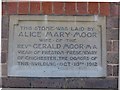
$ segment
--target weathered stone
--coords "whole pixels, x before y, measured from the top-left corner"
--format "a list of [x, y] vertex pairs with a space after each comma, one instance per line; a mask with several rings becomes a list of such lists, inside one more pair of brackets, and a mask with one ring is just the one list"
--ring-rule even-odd
[[65, 88], [84, 88], [85, 84], [84, 79], [82, 78], [66, 78], [66, 81]]
[[106, 89], [104, 88], [109, 89], [107, 88], [111, 89], [116, 88], [117, 90], [118, 86], [118, 80], [114, 78], [109, 79], [111, 78], [106, 79], [108, 78], [104, 79], [106, 78], [101, 79], [97, 78], [95, 79], [87, 79], [85, 82], [85, 87], [83, 88], [95, 88], [93, 89], [97, 88], [101, 88], [102, 90], [102, 88]]
[[58, 78], [60, 77], [56, 78], [35, 78], [31, 79], [31, 87], [32, 87], [35, 88], [33, 87], [40, 88], [64, 88], [65, 83], [65, 79], [63, 78]]
[[[104, 58], [106, 58], [106, 27], [106, 18], [102, 16], [49, 16], [14, 16], [14, 15], [10, 17], [10, 22], [9, 45], [9, 49], [8, 72], [8, 76], [17, 76], [22, 77], [20, 76], [31, 77], [102, 77], [106, 76], [106, 69], [104, 69], [106, 66]], [[15, 63], [10, 63], [10, 62], [14, 62]], [[9, 53], [12, 52], [14, 53]], [[15, 66], [16, 68], [13, 67]]]
[[6, 77], [2, 79], [2, 84], [3, 88], [7, 88], [10, 87], [11, 88], [13, 87], [16, 88], [14, 87], [19, 88], [26, 88], [31, 87], [30, 82], [30, 78], [17, 78], [13, 77], [15, 78], [11, 77]]

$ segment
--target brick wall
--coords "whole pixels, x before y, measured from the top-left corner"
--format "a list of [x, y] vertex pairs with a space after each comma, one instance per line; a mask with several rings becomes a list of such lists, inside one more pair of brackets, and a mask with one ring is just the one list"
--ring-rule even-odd
[[[85, 3], [87, 2], [81, 2], [83, 3], [77, 2], [32, 2], [2, 2], [2, 49], [1, 53], [2, 53], [1, 57], [2, 69], [2, 87], [31, 87], [58, 88], [117, 88], [118, 86], [118, 65], [119, 58], [118, 51], [118, 32], [119, 34], [118, 27], [119, 29], [118, 22], [119, 18], [118, 17], [118, 3], [100, 3], [94, 2], [96, 3], [91, 2]], [[93, 15], [106, 16], [107, 18], [106, 22], [107, 40], [106, 39], [107, 47], [107, 77], [103, 78], [26, 78], [8, 77], [7, 74], [7, 70], [8, 50], [8, 40], [9, 32], [8, 34], [9, 28], [9, 16], [12, 15], [63, 15], [61, 16], [68, 15], [73, 16], [78, 15], [76, 16], [85, 15]]]
[[41, 15], [45, 15], [43, 14], [52, 15], [95, 15], [93, 14], [98, 15], [102, 15], [109, 16], [110, 14], [110, 5], [109, 3], [105, 3], [89, 2], [90, 3], [82, 2], [83, 3], [79, 2], [75, 2], [77, 3], [71, 2], [3, 2], [2, 5], [2, 14], [5, 15], [17, 14], [18, 15], [22, 14], [23, 15], [34, 15], [32, 14]]

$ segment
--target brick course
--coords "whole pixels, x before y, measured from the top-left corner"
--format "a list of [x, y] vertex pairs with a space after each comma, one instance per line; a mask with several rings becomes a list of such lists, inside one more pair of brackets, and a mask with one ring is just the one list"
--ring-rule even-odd
[[19, 2], [18, 13], [19, 14], [29, 14], [29, 2]]
[[45, 14], [49, 14], [47, 15], [52, 14], [52, 3], [50, 2], [43, 2], [42, 5], [42, 13]]
[[110, 4], [108, 3], [103, 2], [103, 4], [101, 1], [100, 6], [100, 13], [101, 15], [105, 15], [109, 16], [110, 12]]
[[68, 15], [75, 15], [76, 14], [75, 3], [70, 2], [72, 3], [68, 2], [70, 3], [65, 3], [65, 14]]
[[8, 14], [17, 14], [17, 7], [18, 3], [16, 2], [9, 2], [8, 5]]
[[40, 14], [40, 2], [30, 2], [30, 14]]
[[98, 14], [99, 13], [98, 8], [98, 3], [94, 2], [90, 2], [89, 4], [88, 2], [88, 10], [89, 14]]
[[81, 14], [82, 15], [83, 13], [83, 15], [87, 14], [87, 3], [85, 2], [80, 3], [82, 2], [78, 2], [77, 5], [78, 15]]
[[56, 15], [60, 15], [64, 14], [64, 3], [62, 2], [54, 2], [53, 5], [53, 13]]
[[[52, 15], [50, 14], [60, 15], [64, 15], [62, 14], [67, 15], [89, 15], [93, 14], [91, 15], [97, 14], [95, 15], [110, 16], [110, 11], [112, 15], [114, 12], [116, 16], [118, 13], [117, 14], [118, 7], [114, 5], [111, 6], [111, 8], [110, 8], [110, 4], [109, 3], [105, 3], [91, 2], [66, 2], [68, 3], [64, 2], [40, 2], [42, 3], [38, 2], [3, 2], [2, 5], [2, 14], [4, 15], [9, 14], [7, 15], [14, 14], [26, 14], [24, 15], [31, 14], [45, 14]], [[114, 8], [115, 11], [113, 11]], [[110, 10], [111, 9], [112, 9], [111, 11]]]

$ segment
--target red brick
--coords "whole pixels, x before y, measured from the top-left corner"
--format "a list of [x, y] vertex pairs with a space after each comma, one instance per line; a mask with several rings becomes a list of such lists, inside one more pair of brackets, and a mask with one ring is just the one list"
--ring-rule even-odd
[[30, 14], [40, 14], [40, 2], [30, 2]]
[[64, 14], [64, 10], [63, 9], [64, 3], [60, 2], [54, 2], [53, 5], [53, 10], [54, 14]]
[[87, 3], [83, 2], [79, 2], [78, 4], [77, 2], [77, 6], [78, 14], [87, 14]]
[[110, 8], [110, 15], [113, 16], [118, 16], [118, 5], [114, 4], [116, 3], [111, 3]]
[[42, 10], [43, 14], [52, 14], [52, 3], [50, 2], [43, 2], [42, 5]]
[[65, 3], [65, 14], [68, 15], [75, 15], [76, 13], [75, 7], [75, 3], [70, 2], [66, 2], [68, 3]]
[[90, 2], [89, 4], [88, 2], [88, 10], [89, 14], [98, 14], [98, 3], [94, 2]]
[[19, 2], [18, 13], [19, 14], [28, 14], [29, 12], [29, 2]]
[[7, 4], [6, 6], [7, 3], [6, 2], [2, 2], [2, 15], [8, 14], [7, 13], [7, 6], [6, 8]]
[[103, 2], [105, 3], [100, 3], [100, 15], [106, 15], [106, 16], [110, 15], [110, 3], [107, 3]]
[[8, 14], [17, 14], [17, 2], [8, 2]]
[[[118, 4], [118, 8], [119, 12], [118, 10], [119, 13], [118, 13], [120, 17], [120, 4], [119, 6]], [[120, 26], [120, 23], [119, 24]]]

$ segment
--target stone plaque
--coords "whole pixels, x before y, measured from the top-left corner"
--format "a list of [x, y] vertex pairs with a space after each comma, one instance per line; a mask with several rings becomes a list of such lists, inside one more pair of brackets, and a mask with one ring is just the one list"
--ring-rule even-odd
[[8, 69], [8, 76], [29, 77], [105, 77], [106, 75], [106, 44], [105, 46], [106, 40], [106, 31], [105, 24], [106, 26], [105, 17], [91, 16], [38, 16], [16, 16], [14, 15], [10, 17], [9, 43], [9, 48]]

